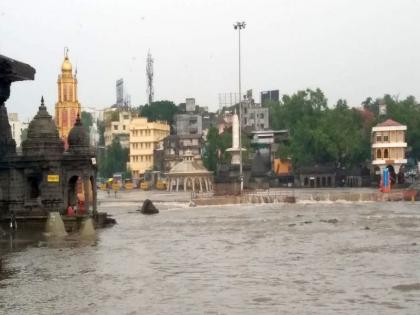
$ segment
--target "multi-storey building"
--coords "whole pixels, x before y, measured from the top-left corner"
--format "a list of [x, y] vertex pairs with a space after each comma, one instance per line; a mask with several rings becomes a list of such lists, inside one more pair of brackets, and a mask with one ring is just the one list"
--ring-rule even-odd
[[408, 144], [405, 141], [405, 133], [407, 129], [407, 126], [401, 124], [391, 119], [389, 119], [372, 128], [372, 163], [376, 175], [383, 175], [384, 168], [388, 168], [391, 178], [391, 182], [396, 182], [397, 178], [396, 174], [398, 174], [402, 165], [406, 164], [407, 160], [405, 157], [405, 152]]
[[155, 156], [158, 160], [156, 164], [158, 167], [158, 169], [164, 172], [168, 172], [174, 166], [179, 162], [182, 161], [185, 155], [192, 155], [196, 159], [201, 159], [201, 150], [203, 143], [203, 139], [201, 135], [171, 135], [166, 137], [163, 141], [163, 147], [158, 150], [155, 150]]
[[179, 135], [193, 135], [197, 134], [201, 135], [202, 133], [202, 116], [197, 114], [189, 113], [185, 113], [187, 114], [179, 114], [175, 115], [175, 126], [176, 134]]
[[269, 109], [260, 105], [262, 104], [255, 103], [253, 99], [247, 99], [242, 102], [242, 127], [248, 127], [253, 130], [262, 130], [269, 129]]
[[160, 142], [170, 134], [170, 126], [165, 122], [160, 121], [150, 122], [145, 117], [137, 117], [132, 119], [128, 126], [129, 134], [130, 153], [129, 166], [131, 170], [133, 178], [138, 179], [147, 170], [152, 170], [154, 163], [154, 150], [158, 148]]
[[127, 149], [129, 146], [129, 142], [130, 134], [129, 127], [132, 117], [131, 111], [127, 110], [121, 110], [117, 108], [112, 108], [104, 111], [105, 128], [104, 137], [105, 142], [105, 146], [111, 145], [113, 140], [118, 137], [122, 147]]
[[81, 115], [81, 107], [77, 97], [77, 83], [76, 72], [73, 76], [72, 66], [69, 60], [67, 51], [61, 68], [61, 75], [59, 75], [57, 83], [58, 85], [58, 100], [55, 106], [55, 122], [59, 132], [60, 137], [64, 142], [66, 149], [68, 146], [67, 139], [69, 132], [73, 127], [76, 120], [77, 114]]

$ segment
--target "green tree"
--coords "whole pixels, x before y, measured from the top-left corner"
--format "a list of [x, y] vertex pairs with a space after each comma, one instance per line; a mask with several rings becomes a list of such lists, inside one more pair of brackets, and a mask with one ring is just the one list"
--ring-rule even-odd
[[100, 146], [104, 146], [105, 144], [104, 134], [105, 132], [105, 121], [97, 119], [97, 127], [99, 135], [99, 139], [98, 143]]
[[[203, 149], [203, 161], [206, 168], [212, 171], [216, 171], [218, 162], [220, 164], [229, 164], [231, 161], [231, 153], [226, 150], [232, 147], [232, 128], [226, 128], [223, 133], [219, 134], [218, 130], [215, 126], [211, 126], [207, 135], [206, 141], [205, 145]], [[250, 141], [247, 136], [243, 132], [242, 137], [242, 147], [246, 149], [246, 151], [243, 151], [243, 162], [248, 164], [249, 160], [249, 156], [253, 151]]]
[[329, 108], [324, 93], [320, 89], [300, 91], [290, 96], [285, 94], [280, 102], [274, 102], [269, 104], [272, 126], [276, 129], [289, 129], [290, 141], [286, 144], [282, 144], [277, 155], [282, 158], [292, 158], [294, 167], [311, 166], [318, 164], [326, 164], [351, 167], [362, 163], [370, 157], [369, 136], [364, 128], [365, 124], [363, 113], [355, 109], [349, 108], [345, 100], [340, 99], [334, 108]]
[[210, 127], [208, 131], [206, 144], [205, 145], [203, 149], [203, 162], [206, 168], [211, 171], [216, 171], [218, 158], [217, 153], [217, 144], [219, 136], [218, 131], [218, 129], [214, 127]]
[[154, 102], [150, 105], [144, 105], [140, 111], [140, 115], [147, 118], [151, 121], [155, 121], [159, 120], [162, 121], [166, 121], [172, 126], [174, 119], [174, 115], [178, 113], [178, 107], [171, 101], [164, 100], [162, 101], [158, 101]]
[[118, 172], [125, 173], [127, 170], [127, 164], [129, 156], [129, 152], [128, 148], [124, 148], [123, 149], [117, 136], [112, 142], [111, 145], [107, 146], [105, 156], [99, 166], [99, 171], [102, 177], [111, 177], [114, 173]]
[[90, 130], [90, 129], [93, 124], [93, 118], [90, 112], [82, 111], [81, 114], [81, 121], [83, 126], [89, 134]]
[[383, 98], [387, 107], [387, 113], [385, 118], [390, 118], [402, 124], [407, 126], [406, 139], [408, 146], [408, 156], [417, 160], [420, 159], [420, 104], [418, 104], [413, 96], [410, 96], [403, 100], [399, 100], [397, 97], [393, 97], [389, 95], [385, 95]]

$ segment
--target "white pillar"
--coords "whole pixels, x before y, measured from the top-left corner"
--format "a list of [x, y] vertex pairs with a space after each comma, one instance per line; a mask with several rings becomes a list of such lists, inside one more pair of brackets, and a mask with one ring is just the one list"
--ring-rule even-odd
[[238, 116], [235, 110], [235, 112], [232, 118], [232, 148], [235, 149], [239, 149], [239, 121]]
[[208, 193], [209, 191], [209, 187], [208, 178], [204, 178], [205, 186]]

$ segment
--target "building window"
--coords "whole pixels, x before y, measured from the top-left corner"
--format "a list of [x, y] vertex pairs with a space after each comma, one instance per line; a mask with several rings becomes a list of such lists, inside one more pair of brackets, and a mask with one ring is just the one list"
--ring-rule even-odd
[[381, 159], [382, 157], [381, 151], [382, 150], [378, 149], [376, 151], [376, 157], [377, 159]]
[[383, 137], [383, 141], [385, 142], [389, 142], [389, 138], [388, 135], [384, 135]]
[[123, 126], [123, 130], [126, 130], [126, 126], [124, 124]]
[[264, 113], [261, 113], [260, 115], [260, 119], [261, 117], [263, 120], [264, 116]]
[[382, 138], [380, 134], [376, 136], [376, 142], [381, 142], [382, 140]]
[[389, 156], [388, 149], [385, 149], [384, 152], [384, 158], [389, 158]]
[[114, 130], [118, 130], [118, 125], [114, 125]]

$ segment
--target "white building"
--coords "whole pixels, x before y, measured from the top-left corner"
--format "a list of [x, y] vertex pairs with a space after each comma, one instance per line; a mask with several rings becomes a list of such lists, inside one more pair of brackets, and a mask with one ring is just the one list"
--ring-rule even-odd
[[12, 137], [15, 141], [16, 142], [16, 146], [19, 147], [21, 146], [21, 140], [22, 142], [21, 136], [22, 138], [22, 132], [24, 128], [24, 124], [18, 120], [18, 113], [9, 113], [8, 115], [9, 123], [11, 127]]
[[396, 179], [396, 174], [398, 174], [402, 165], [406, 164], [407, 160], [405, 157], [405, 153], [407, 146], [405, 139], [405, 135], [407, 128], [407, 126], [401, 124], [391, 119], [389, 119], [372, 128], [372, 164], [375, 170], [375, 174], [379, 175], [378, 172], [382, 175], [385, 168], [389, 168], [393, 183]]

